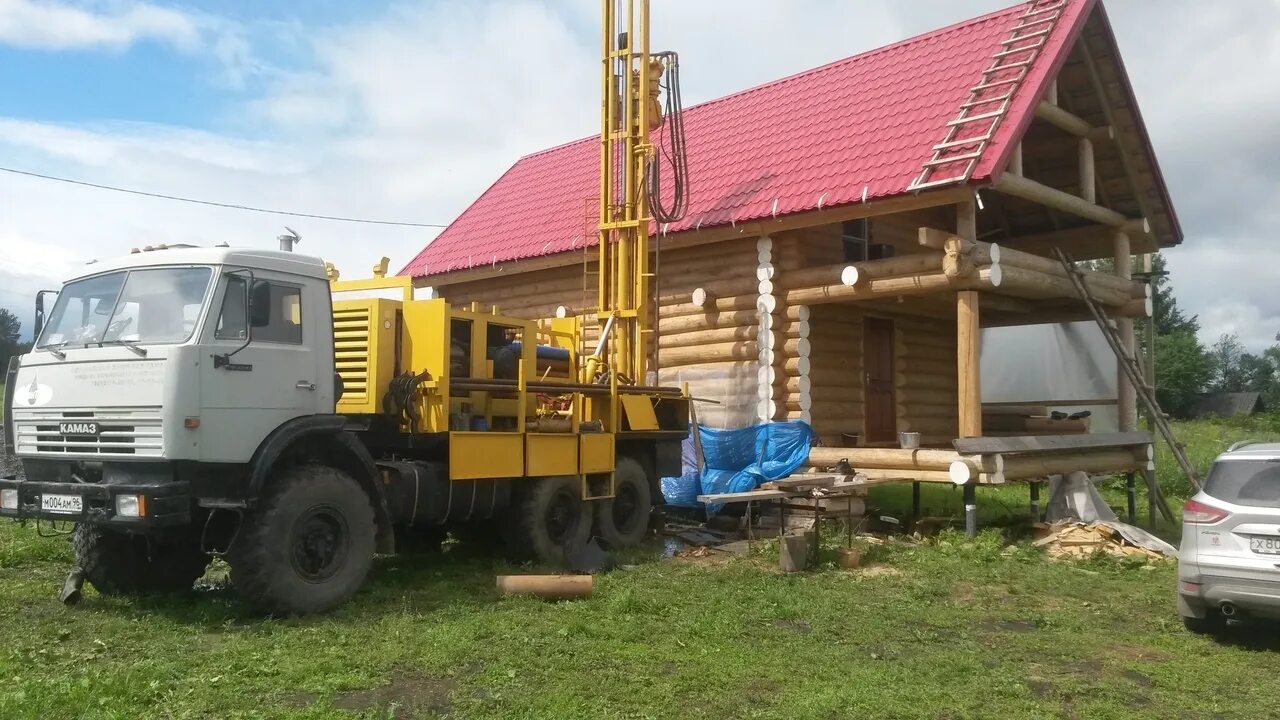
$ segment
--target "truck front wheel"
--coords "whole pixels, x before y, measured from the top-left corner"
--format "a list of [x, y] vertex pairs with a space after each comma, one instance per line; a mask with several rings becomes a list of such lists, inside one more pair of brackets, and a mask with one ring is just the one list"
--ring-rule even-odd
[[231, 581], [244, 601], [259, 609], [278, 614], [300, 614], [326, 612], [348, 600], [364, 582], [372, 563], [375, 546], [375, 527], [373, 509], [366, 493], [350, 476], [334, 468], [317, 465], [298, 465], [285, 470], [283, 476], [275, 479], [256, 508], [248, 514], [228, 553]]
[[75, 527], [73, 545], [77, 563], [87, 580], [103, 595], [140, 595], [183, 592], [189, 591], [196, 580], [204, 574], [210, 560], [210, 556], [200, 550], [199, 539], [188, 533], [147, 537], [81, 523]]

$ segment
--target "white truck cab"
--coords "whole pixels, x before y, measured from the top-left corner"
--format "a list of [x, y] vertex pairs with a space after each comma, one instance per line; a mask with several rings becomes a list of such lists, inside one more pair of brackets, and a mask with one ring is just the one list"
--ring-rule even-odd
[[[273, 429], [298, 416], [334, 412], [334, 396], [331, 316], [327, 281], [321, 260], [285, 252], [220, 248], [183, 248], [141, 252], [90, 266], [93, 272], [65, 283], [30, 353], [20, 358], [12, 381], [12, 448], [19, 459], [60, 463], [194, 461], [230, 463], [248, 462], [262, 441]], [[255, 318], [248, 315], [252, 291]]]
[[[4, 415], [5, 446], [20, 460], [24, 477], [0, 478], [0, 516], [29, 521], [74, 523], [77, 564], [100, 592], [132, 594], [189, 589], [215, 552], [228, 552], [243, 585], [262, 606], [290, 612], [323, 610], [345, 599], [362, 581], [376, 547], [390, 546], [390, 527], [372, 459], [334, 411], [340, 385], [335, 374], [331, 295], [323, 261], [283, 251], [182, 247], [149, 250], [98, 263], [64, 285], [46, 318], [38, 298], [36, 340], [31, 352], [11, 361], [5, 386]], [[298, 570], [292, 586], [278, 583], [281, 561]], [[328, 504], [325, 513], [306, 510], [314, 496]], [[288, 538], [263, 538], [283, 524], [291, 529]], [[267, 555], [264, 550], [283, 546], [293, 554]]]

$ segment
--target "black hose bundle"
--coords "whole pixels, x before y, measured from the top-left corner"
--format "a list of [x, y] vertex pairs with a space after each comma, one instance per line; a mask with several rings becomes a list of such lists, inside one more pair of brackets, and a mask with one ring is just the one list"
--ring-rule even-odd
[[[661, 223], [676, 222], [684, 217], [688, 206], [689, 175], [680, 83], [678, 56], [673, 51], [653, 55], [664, 64], [665, 92], [663, 115], [667, 131], [655, 140], [657, 152], [648, 169], [646, 181], [650, 209], [655, 219]], [[672, 201], [670, 207], [663, 204], [661, 179], [662, 168], [664, 164], [670, 167], [672, 178]]]

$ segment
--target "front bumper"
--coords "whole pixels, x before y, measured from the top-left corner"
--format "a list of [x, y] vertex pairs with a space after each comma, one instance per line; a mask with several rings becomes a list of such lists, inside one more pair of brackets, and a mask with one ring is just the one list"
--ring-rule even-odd
[[1229, 602], [1245, 613], [1265, 617], [1280, 618], [1280, 574], [1275, 581], [1268, 581], [1209, 575], [1201, 575], [1194, 581], [1200, 584], [1198, 592], [1189, 592], [1179, 582], [1178, 605], [1179, 613], [1185, 617], [1203, 618], [1208, 610]]
[[[0, 489], [16, 489], [18, 493], [18, 506], [16, 510], [0, 508], [0, 517], [15, 519], [39, 519], [53, 521], [86, 522], [91, 524], [140, 529], [180, 526], [191, 523], [192, 500], [187, 482], [173, 481], [162, 484], [82, 483], [41, 482], [11, 478], [0, 478]], [[41, 496], [46, 494], [80, 496], [83, 500], [81, 513], [52, 512], [41, 509]], [[141, 517], [117, 516], [116, 511], [116, 499], [117, 495], [140, 495], [145, 497], [146, 514]]]

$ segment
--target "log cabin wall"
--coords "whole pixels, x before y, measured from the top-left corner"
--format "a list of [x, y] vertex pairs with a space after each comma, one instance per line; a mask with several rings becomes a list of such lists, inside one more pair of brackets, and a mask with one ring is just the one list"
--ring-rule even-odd
[[[699, 421], [714, 427], [737, 427], [764, 420], [802, 419], [811, 423], [825, 445], [845, 445], [844, 432], [867, 437], [863, 333], [868, 316], [894, 320], [893, 379], [895, 430], [920, 431], [928, 443], [956, 436], [955, 318], [944, 312], [929, 316], [897, 310], [893, 304], [856, 302], [789, 307], [780, 301], [788, 272], [843, 263], [847, 257], [842, 224], [832, 223], [755, 238], [748, 237], [663, 251], [656, 267], [660, 337], [649, 348], [652, 360], [656, 352], [657, 382], [679, 386], [688, 381], [692, 395], [719, 403], [698, 405]], [[512, 274], [436, 287], [453, 304], [498, 305], [502, 313], [525, 318], [553, 317], [559, 305], [583, 318], [585, 350], [594, 350], [598, 337], [594, 254], [589, 251], [571, 265]], [[891, 246], [893, 256], [929, 252], [917, 243], [918, 227], [932, 219], [914, 214], [872, 217], [865, 227], [871, 244]], [[922, 309], [922, 299], [912, 299], [912, 308]], [[935, 309], [949, 306], [939, 297]], [[706, 297], [693, 297], [700, 288]]]
[[[661, 337], [649, 346], [651, 366], [659, 368], [657, 381], [678, 386], [688, 381], [692, 395], [717, 401], [719, 405], [704, 404], [699, 407], [699, 421], [717, 427], [741, 426], [756, 421], [760, 403], [759, 346], [760, 318], [756, 308], [760, 290], [760, 255], [757, 238], [742, 238], [716, 243], [662, 251], [655, 261], [658, 286], [656, 309], [660, 317]], [[520, 273], [518, 263], [510, 273], [490, 278], [436, 286], [441, 296], [457, 306], [477, 302], [483, 307], [497, 305], [503, 314], [529, 319], [554, 317], [558, 307], [564, 306], [570, 315], [582, 316], [586, 351], [594, 350], [600, 333], [596, 323], [597, 279], [593, 250], [571, 265]], [[701, 287], [709, 294], [702, 306], [694, 304], [693, 291]]]

